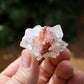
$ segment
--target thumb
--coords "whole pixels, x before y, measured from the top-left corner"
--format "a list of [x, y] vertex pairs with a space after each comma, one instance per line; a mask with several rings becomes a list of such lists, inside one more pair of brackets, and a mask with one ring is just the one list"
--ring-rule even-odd
[[33, 53], [32, 55], [31, 52], [26, 49], [24, 50], [23, 50], [22, 54], [22, 58], [20, 66], [17, 72], [16, 73], [6, 84], [36, 84], [38, 79], [39, 73], [39, 69], [38, 64], [34, 56], [33, 57]]

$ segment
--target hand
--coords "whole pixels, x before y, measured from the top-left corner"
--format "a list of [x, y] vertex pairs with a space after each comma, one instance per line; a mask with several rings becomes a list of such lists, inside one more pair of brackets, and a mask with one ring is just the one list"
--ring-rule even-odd
[[82, 72], [80, 71], [76, 71], [75, 73], [72, 65], [70, 62], [70, 56], [71, 54], [69, 50], [68, 49], [64, 49], [61, 53], [60, 51], [60, 55], [55, 59], [51, 58], [46, 58], [45, 61], [44, 59], [40, 65], [40, 70], [38, 84], [48, 84], [46, 83], [51, 84], [83, 84], [84, 82], [84, 76]]
[[[61, 55], [56, 58], [57, 59], [49, 58], [44, 59], [38, 66], [38, 62], [37, 62], [35, 57], [31, 54], [31, 52], [26, 49], [24, 50], [23, 51], [21, 57], [20, 57], [6, 68], [0, 75], [0, 84], [48, 84], [46, 83], [51, 84], [83, 84], [84, 78], [84, 76], [82, 72], [80, 71], [78, 71], [74, 72], [73, 68], [69, 60], [70, 60], [70, 54], [69, 50], [65, 49], [59, 54]], [[40, 68], [40, 73], [39, 71]]]

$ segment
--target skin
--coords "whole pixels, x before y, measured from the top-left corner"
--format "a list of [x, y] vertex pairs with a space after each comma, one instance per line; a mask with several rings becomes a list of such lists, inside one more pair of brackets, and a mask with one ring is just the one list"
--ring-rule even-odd
[[49, 58], [43, 59], [38, 62], [37, 63], [36, 59], [29, 50], [25, 49], [24, 51], [23, 49], [21, 56], [7, 67], [2, 73], [1, 71], [0, 78], [0, 84], [83, 84], [84, 82], [84, 76], [83, 72], [79, 71], [74, 72], [74, 70], [72, 64], [70, 62], [70, 51], [68, 49], [64, 49], [56, 59], [52, 58]]

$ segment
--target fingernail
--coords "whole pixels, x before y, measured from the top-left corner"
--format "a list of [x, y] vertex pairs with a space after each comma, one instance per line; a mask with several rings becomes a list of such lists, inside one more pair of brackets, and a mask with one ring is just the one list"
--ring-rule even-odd
[[21, 63], [22, 67], [27, 68], [29, 68], [31, 66], [31, 62], [32, 58], [31, 54], [27, 52], [23, 52], [22, 57]]

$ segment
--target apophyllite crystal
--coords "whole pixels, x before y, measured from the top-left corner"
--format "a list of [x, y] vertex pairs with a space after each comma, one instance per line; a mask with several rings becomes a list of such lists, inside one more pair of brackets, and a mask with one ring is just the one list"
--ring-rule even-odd
[[21, 47], [29, 49], [31, 52], [32, 50], [32, 53], [38, 58], [36, 59], [41, 59], [42, 57], [46, 58], [44, 57], [49, 57], [56, 58], [56, 56], [58, 56], [61, 50], [62, 51], [68, 44], [62, 40], [63, 34], [62, 30], [60, 25], [57, 25], [53, 27], [47, 26], [42, 27], [39, 25], [35, 26], [32, 30], [32, 28], [28, 28], [26, 29], [24, 37], [23, 37], [21, 42], [20, 45]]

